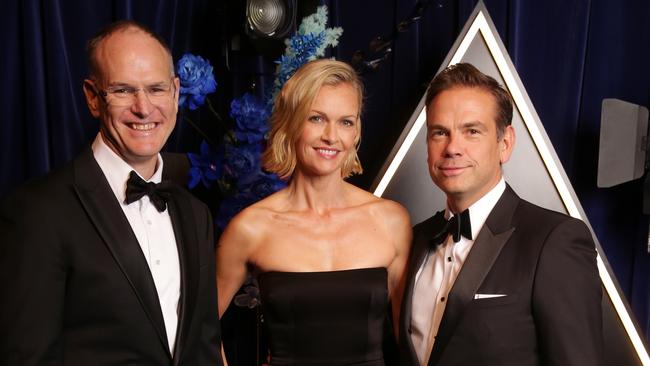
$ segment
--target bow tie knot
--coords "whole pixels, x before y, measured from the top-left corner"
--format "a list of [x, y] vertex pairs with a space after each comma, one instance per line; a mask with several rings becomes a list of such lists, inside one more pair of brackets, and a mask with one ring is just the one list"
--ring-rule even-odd
[[144, 196], [147, 195], [150, 201], [159, 212], [163, 212], [167, 207], [167, 203], [172, 195], [170, 191], [171, 185], [167, 182], [162, 182], [158, 184], [144, 181], [135, 171], [131, 171], [127, 183], [125, 203], [129, 204], [138, 200]]
[[447, 221], [445, 225], [443, 230], [443, 234], [447, 234], [452, 236], [454, 243], [460, 241], [462, 235], [463, 236], [472, 241], [471, 221], [470, 220], [469, 209], [465, 209], [462, 213], [456, 214]]

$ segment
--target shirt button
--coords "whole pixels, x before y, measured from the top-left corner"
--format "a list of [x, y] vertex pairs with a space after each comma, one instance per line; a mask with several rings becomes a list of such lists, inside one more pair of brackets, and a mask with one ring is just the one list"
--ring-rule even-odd
[[448, 257], [447, 259], [449, 263], [450, 262], [452, 261], [452, 257]]
[[443, 302], [445, 301], [445, 297], [441, 297], [440, 301]]
[[156, 265], [160, 265], [160, 260], [157, 260], [155, 261]]
[[152, 221], [151, 220], [147, 220], [147, 224], [150, 225], [152, 225]]

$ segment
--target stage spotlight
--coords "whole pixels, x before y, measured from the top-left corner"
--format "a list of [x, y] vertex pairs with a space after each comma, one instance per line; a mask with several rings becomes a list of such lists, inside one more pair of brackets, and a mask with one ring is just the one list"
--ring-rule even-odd
[[296, 4], [295, 0], [247, 0], [246, 9], [246, 30], [249, 35], [259, 38], [271, 38], [278, 39], [284, 37], [295, 28], [296, 8]]

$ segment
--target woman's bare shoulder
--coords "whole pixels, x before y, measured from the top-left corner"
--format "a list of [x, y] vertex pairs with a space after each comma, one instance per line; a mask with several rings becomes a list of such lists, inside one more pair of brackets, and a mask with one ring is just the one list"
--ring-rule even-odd
[[355, 187], [358, 191], [356, 193], [361, 203], [359, 206], [355, 206], [354, 209], [359, 211], [354, 214], [363, 215], [363, 219], [372, 222], [373, 226], [381, 231], [384, 238], [387, 238], [395, 247], [397, 255], [402, 256], [408, 252], [412, 236], [412, 232], [410, 218], [408, 212], [402, 205], [397, 202], [379, 197]]
[[391, 229], [406, 228], [410, 230], [411, 226], [409, 213], [402, 205], [397, 202], [387, 199], [380, 198], [380, 200], [377, 205], [377, 209], [380, 216], [386, 223]]
[[409, 215], [406, 209], [399, 203], [391, 200], [378, 197], [371, 193], [355, 186], [351, 185], [353, 194], [358, 204], [369, 210], [373, 214], [381, 216], [387, 216], [394, 217], [400, 221], [409, 220]]
[[279, 201], [283, 193], [279, 191], [247, 207], [233, 217], [227, 226], [222, 236], [231, 237], [237, 237], [237, 241], [242, 240], [248, 242], [254, 242], [256, 238], [264, 236], [268, 229], [272, 228], [273, 217], [277, 212]]

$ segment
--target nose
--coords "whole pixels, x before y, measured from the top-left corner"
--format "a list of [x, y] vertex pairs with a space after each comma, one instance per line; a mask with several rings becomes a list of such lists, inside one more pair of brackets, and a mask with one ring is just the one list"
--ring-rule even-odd
[[452, 132], [450, 132], [447, 141], [444, 152], [445, 152], [445, 156], [450, 157], [457, 156], [461, 155], [462, 151], [462, 147], [463, 143], [460, 134]]
[[146, 91], [141, 89], [134, 95], [134, 100], [131, 109], [132, 113], [140, 118], [144, 118], [151, 114], [153, 110], [153, 105]]
[[321, 138], [323, 141], [330, 145], [336, 143], [338, 140], [338, 130], [336, 125], [333, 121], [329, 121], [325, 124]]

